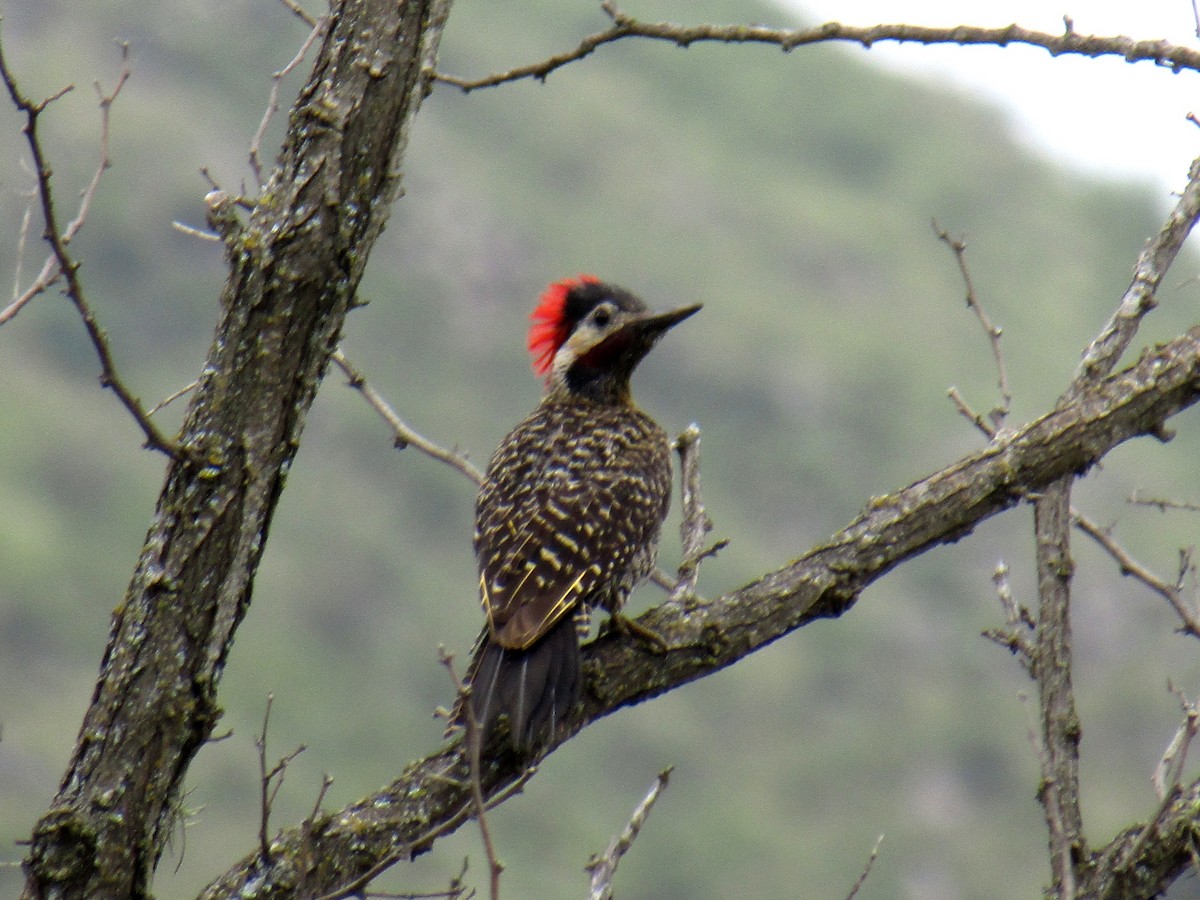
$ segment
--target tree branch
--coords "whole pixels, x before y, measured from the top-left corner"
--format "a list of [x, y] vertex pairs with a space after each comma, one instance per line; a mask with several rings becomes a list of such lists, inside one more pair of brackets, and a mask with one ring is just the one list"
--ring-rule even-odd
[[15, 107], [25, 115], [24, 135], [34, 164], [37, 197], [40, 202], [44, 224], [43, 237], [50, 247], [50, 257], [32, 286], [0, 314], [0, 324], [14, 315], [24, 303], [51, 285], [61, 276], [65, 282], [65, 293], [77, 310], [101, 364], [100, 385], [112, 390], [143, 432], [147, 447], [159, 450], [178, 461], [181, 452], [177, 443], [163, 434], [118, 373], [106, 333], [101, 327], [84, 293], [79, 273], [80, 264], [68, 253], [68, 245], [84, 222], [103, 173], [110, 165], [108, 153], [109, 109], [129, 76], [127, 45], [122, 47], [123, 67], [113, 90], [107, 95], [97, 86], [101, 116], [101, 159], [93, 178], [83, 193], [78, 213], [65, 229], [61, 229], [51, 183], [52, 171], [41, 143], [38, 128], [39, 117], [54, 100], [71, 87], [48, 99], [36, 103], [23, 94], [17, 83], [0, 45], [0, 76]]
[[595, 855], [584, 868], [591, 874], [589, 900], [613, 900], [612, 880], [622, 858], [631, 847], [639, 834], [651, 810], [668, 783], [673, 767], [668, 767], [659, 774], [653, 786], [638, 805], [622, 832], [614, 837], [603, 854]]
[[1133, 279], [1117, 308], [1098, 336], [1085, 351], [1074, 384], [1105, 377], [1113, 369], [1136, 333], [1142, 319], [1157, 303], [1155, 295], [1161, 281], [1200, 215], [1200, 157], [1190, 165], [1189, 181], [1160, 231], [1144, 246], [1135, 265]]
[[411, 446], [431, 457], [445, 463], [463, 474], [477, 487], [483, 480], [483, 473], [463, 454], [440, 446], [417, 432], [402, 419], [384, 397], [376, 391], [361, 373], [345, 356], [339, 347], [331, 355], [331, 359], [346, 375], [350, 387], [358, 391], [366, 401], [393, 430], [395, 448], [402, 449]]
[[1034, 503], [1035, 532], [1039, 604], [1031, 671], [1038, 686], [1041, 717], [1042, 776], [1038, 791], [1048, 827], [1054, 897], [1074, 900], [1077, 866], [1088, 857], [1079, 802], [1079, 744], [1082, 731], [1073, 696], [1070, 613], [1070, 584], [1074, 567], [1069, 544], [1071, 524], [1070, 497], [1073, 475], [1068, 475], [1047, 486]]
[[[816, 619], [838, 616], [851, 607], [865, 588], [898, 565], [940, 543], [957, 541], [979, 523], [1067, 475], [1083, 473], [1120, 442], [1157, 430], [1165, 419], [1200, 401], [1200, 331], [1200, 326], [1145, 355], [1136, 365], [1101, 382], [1032, 423], [1003, 436], [983, 450], [890, 495], [873, 499], [864, 513], [827, 542], [736, 591], [699, 605], [668, 601], [647, 612], [638, 622], [666, 637], [671, 650], [658, 654], [613, 632], [584, 646], [585, 691], [580, 715], [570, 733], [624, 706], [639, 703], [716, 671]], [[460, 740], [413, 764], [391, 786], [332, 815], [315, 834], [321, 865], [318, 882], [330, 891], [389, 854], [417, 855], [428, 849], [430, 824], [464, 820], [470, 813], [469, 763]], [[263, 868], [254, 852], [204, 892], [208, 899], [236, 896], [252, 880], [260, 900], [294, 896], [296, 830], [288, 829], [277, 840], [271, 865]], [[522, 772], [520, 759], [507, 755], [483, 761], [479, 782], [488, 797], [512, 783]]]
[[853, 26], [832, 21], [812, 28], [779, 29], [758, 25], [685, 25], [643, 22], [626, 15], [608, 0], [600, 5], [613, 21], [609, 28], [584, 38], [576, 47], [543, 60], [473, 80], [437, 72], [434, 79], [467, 92], [523, 79], [545, 80], [555, 70], [586, 57], [604, 45], [632, 37], [664, 41], [686, 48], [696, 43], [713, 42], [731, 44], [755, 43], [778, 46], [784, 53], [805, 45], [834, 41], [856, 43], [867, 49], [882, 41], [925, 44], [996, 45], [1024, 44], [1044, 49], [1054, 56], [1069, 54], [1092, 57], [1117, 56], [1129, 62], [1149, 61], [1176, 72], [1187, 69], [1200, 71], [1200, 50], [1164, 41], [1137, 40], [1124, 36], [1079, 35], [1069, 26], [1059, 35], [1026, 29], [1014, 24], [997, 28], [967, 26], [929, 27], [904, 24]]
[[[127, 593], [115, 611], [97, 685], [61, 786], [47, 814], [37, 823], [25, 863], [27, 897], [146, 897], [170, 829], [170, 810], [196, 751], [209, 739], [220, 712], [215, 695], [235, 633], [247, 609], [269, 526], [312, 403], [369, 256], [398, 192], [400, 163], [412, 117], [419, 106], [449, 5], [448, 0], [342, 0], [334, 9], [310, 77], [291, 112], [288, 133], [269, 185], [228, 253], [230, 272], [222, 293], [222, 317], [183, 424], [180, 454], [172, 462]], [[324, 815], [318, 815], [308, 831], [319, 832]]]

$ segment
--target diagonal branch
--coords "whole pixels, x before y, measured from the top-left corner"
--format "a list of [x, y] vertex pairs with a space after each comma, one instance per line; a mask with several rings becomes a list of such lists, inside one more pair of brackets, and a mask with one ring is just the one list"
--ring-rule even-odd
[[1089, 379], [1093, 382], [1111, 372], [1135, 335], [1142, 319], [1157, 303], [1155, 295], [1163, 277], [1200, 216], [1200, 157], [1191, 164], [1188, 183], [1160, 231], [1144, 245], [1135, 265], [1133, 280], [1115, 311], [1098, 336], [1085, 351], [1075, 381], [1075, 386]]
[[614, 900], [612, 881], [620, 861], [632, 846], [644, 825], [649, 813], [668, 784], [673, 767], [669, 766], [658, 775], [655, 783], [636, 808], [629, 822], [621, 832], [613, 838], [604, 853], [593, 856], [584, 869], [591, 874], [589, 900]]
[[879, 42], [1006, 46], [1017, 43], [1041, 48], [1054, 56], [1071, 54], [1090, 57], [1117, 56], [1129, 62], [1149, 61], [1173, 71], [1190, 70], [1200, 71], [1200, 50], [1162, 40], [1137, 40], [1124, 36], [1080, 35], [1069, 25], [1060, 35], [1026, 29], [1015, 24], [996, 28], [968, 26], [931, 27], [902, 24], [854, 26], [832, 21], [812, 28], [780, 29], [757, 25], [684, 25], [662, 22], [644, 22], [626, 15], [609, 0], [600, 4], [612, 21], [611, 27], [583, 38], [577, 47], [535, 62], [472, 80], [437, 72], [434, 79], [467, 92], [523, 79], [545, 80], [553, 71], [589, 56], [602, 46], [632, 37], [663, 41], [685, 48], [697, 43], [760, 44], [776, 46], [787, 52], [804, 45], [835, 41], [856, 43], [867, 49]]
[[1179, 577], [1173, 584], [1158, 576], [1137, 560], [1115, 540], [1111, 533], [1077, 511], [1072, 510], [1072, 518], [1074, 525], [1094, 540], [1120, 567], [1121, 574], [1131, 576], [1151, 590], [1166, 599], [1180, 619], [1181, 625], [1179, 630], [1194, 637], [1200, 638], [1200, 613], [1189, 603], [1184, 591], [1185, 580], [1191, 564], [1189, 551], [1183, 549]]
[[[216, 693], [236, 633], [248, 609], [266, 538], [311, 407], [355, 296], [366, 262], [399, 192], [403, 153], [448, 13], [449, 0], [357, 0], [336, 4], [308, 81], [292, 108], [286, 137], [266, 191], [231, 244], [219, 324], [182, 426], [181, 453], [172, 461], [125, 597], [117, 606], [93, 695], [58, 793], [35, 827], [24, 864], [27, 897], [149, 897], [151, 877], [167, 842], [171, 810], [194, 757], [210, 736], [221, 713]], [[305, 826], [305, 848], [327, 819], [322, 812]]]
[[366, 379], [365, 375], [347, 359], [340, 348], [333, 351], [330, 358], [346, 376], [350, 387], [358, 391], [366, 401], [393, 430], [395, 448], [402, 449], [411, 446], [459, 471], [477, 487], [483, 481], [483, 474], [463, 453], [440, 446], [417, 432], [402, 419], [388, 402]]
[[[1146, 354], [1136, 365], [1101, 382], [1023, 428], [1006, 434], [983, 450], [888, 496], [874, 499], [863, 514], [827, 542], [808, 551], [792, 563], [726, 595], [696, 607], [669, 600], [646, 613], [638, 622], [664, 636], [672, 649], [661, 655], [612, 632], [584, 647], [585, 697], [574, 732], [622, 707], [639, 703], [719, 670], [816, 619], [839, 616], [852, 606], [865, 588], [897, 566], [941, 543], [956, 541], [979, 524], [1065, 476], [1086, 471], [1119, 443], [1157, 430], [1163, 421], [1200, 400], [1200, 331], [1200, 326]], [[376, 860], [398, 852], [415, 855], [427, 850], [430, 825], [464, 815], [470, 804], [467, 761], [461, 743], [454, 743], [413, 764], [388, 788], [330, 816], [315, 838], [323, 864], [321, 885], [332, 891]], [[207, 889], [203, 896], [210, 899], [234, 896], [253, 879], [259, 898], [291, 897], [296, 878], [293, 844], [299, 836], [293, 828], [281, 834], [271, 866], [263, 869], [254, 853]], [[489, 797], [521, 775], [521, 760], [505, 756], [484, 761], [479, 781]]]

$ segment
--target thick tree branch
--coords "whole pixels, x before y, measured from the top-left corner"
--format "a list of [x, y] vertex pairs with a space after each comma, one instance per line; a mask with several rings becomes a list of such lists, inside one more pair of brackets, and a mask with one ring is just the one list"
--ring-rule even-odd
[[1088, 856], [1079, 801], [1079, 745], [1082, 730], [1073, 695], [1070, 613], [1070, 584], [1074, 568], [1069, 542], [1071, 527], [1070, 494], [1074, 475], [1067, 475], [1047, 487], [1035, 500], [1034, 511], [1039, 607], [1031, 669], [1039, 691], [1042, 778], [1038, 790], [1048, 827], [1051, 867], [1054, 879], [1053, 896], [1068, 900], [1075, 897], [1076, 866]]
[[[815, 619], [837, 616], [852, 606], [866, 587], [898, 565], [940, 543], [955, 542], [980, 522], [1065, 476], [1082, 473], [1123, 440], [1158, 431], [1163, 421], [1200, 400], [1200, 330], [1199, 326], [1166, 345], [1147, 352], [1136, 365], [1101, 382], [1027, 426], [1001, 437], [983, 450], [890, 495], [874, 499], [862, 515], [830, 539], [788, 565], [718, 599], [701, 603], [689, 598], [664, 602], [641, 617], [640, 623], [665, 637], [672, 650], [660, 655], [613, 632], [584, 647], [586, 682], [582, 712], [575, 730], [622, 707], [644, 701], [727, 666]], [[469, 769], [461, 743], [454, 743], [411, 765], [389, 788], [324, 818], [313, 832], [320, 867], [315, 883], [331, 891], [389, 855], [417, 855], [430, 847], [430, 827], [445, 822], [456, 824], [470, 814]], [[255, 852], [205, 891], [205, 898], [232, 897], [252, 882], [260, 899], [295, 896], [298, 831], [289, 828], [274, 842], [269, 866]], [[521, 761], [510, 755], [484, 760], [479, 779], [486, 794], [493, 795], [522, 774]]]
[[449, 0], [343, 0], [334, 9], [310, 78], [292, 110], [279, 164], [245, 226], [227, 247], [231, 271], [222, 293], [223, 315], [181, 431], [181, 452], [172, 463], [126, 596], [115, 612], [98, 682], [65, 776], [49, 811], [36, 825], [26, 863], [26, 897], [148, 897], [152, 873], [171, 829], [172, 810], [188, 766], [220, 716], [215, 694], [235, 632], [245, 613], [270, 522], [314, 398], [370, 253], [399, 188], [399, 160], [437, 48]]
[[1177, 72], [1184, 69], [1200, 71], [1200, 50], [1164, 41], [1137, 40], [1124, 36], [1080, 35], [1069, 25], [1060, 35], [1026, 29], [1014, 24], [997, 28], [967, 26], [931, 27], [903, 24], [859, 26], [830, 22], [811, 28], [779, 29], [758, 25], [686, 25], [645, 22], [629, 17], [608, 0], [601, 5], [612, 20], [610, 28], [585, 37], [578, 46], [543, 60], [473, 80], [440, 73], [435, 76], [438, 81], [458, 87], [465, 92], [523, 79], [545, 80], [555, 70], [586, 57], [603, 45], [632, 37], [664, 41], [686, 48], [695, 43], [712, 42], [731, 44], [757, 43], [776, 46], [787, 52], [804, 45], [834, 41], [857, 43], [868, 49], [882, 40], [923, 44], [996, 45], [1024, 44], [1044, 49], [1052, 55], [1074, 54], [1091, 57], [1116, 56], [1130, 62], [1149, 61]]

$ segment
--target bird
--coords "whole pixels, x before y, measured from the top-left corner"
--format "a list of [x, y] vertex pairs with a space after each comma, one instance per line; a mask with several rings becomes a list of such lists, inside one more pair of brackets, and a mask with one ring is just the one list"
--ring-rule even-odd
[[647, 631], [619, 614], [629, 593], [654, 570], [660, 533], [670, 505], [672, 470], [669, 441], [662, 427], [634, 404], [630, 385], [631, 373], [666, 332], [701, 309], [699, 303], [655, 314], [630, 291], [583, 274], [549, 284], [532, 314], [527, 343], [535, 373], [545, 378], [544, 394], [535, 409], [504, 438], [492, 455], [476, 499], [474, 545], [485, 624], [467, 671], [470, 711], [481, 744], [489, 743], [502, 716], [507, 718], [512, 749], [522, 754], [555, 738], [580, 699], [581, 643], [593, 608], [608, 610], [614, 624], [636, 634]]

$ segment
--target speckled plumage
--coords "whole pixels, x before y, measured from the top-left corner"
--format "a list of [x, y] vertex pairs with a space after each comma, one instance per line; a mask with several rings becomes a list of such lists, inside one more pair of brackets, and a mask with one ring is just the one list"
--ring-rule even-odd
[[632, 404], [629, 375], [662, 333], [696, 308], [656, 317], [628, 292], [587, 278], [555, 284], [557, 308], [567, 310], [551, 347], [530, 345], [548, 376], [547, 392], [540, 405], [503, 440], [492, 458], [476, 501], [475, 545], [481, 600], [488, 619], [470, 667], [472, 707], [486, 740], [501, 715], [508, 716], [513, 745], [522, 750], [556, 733], [579, 699], [580, 663], [576, 618], [598, 606], [617, 614], [629, 594], [654, 568], [659, 536], [670, 502], [672, 468], [668, 440], [662, 428]]

